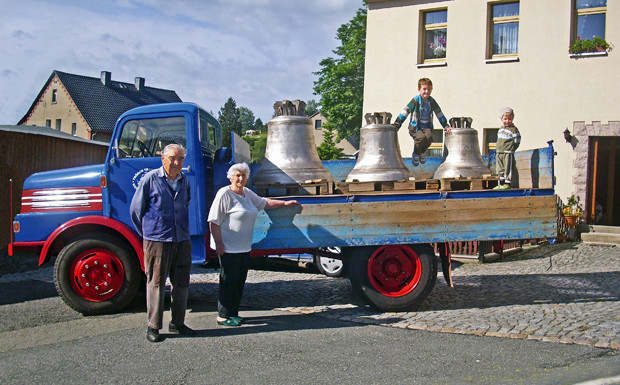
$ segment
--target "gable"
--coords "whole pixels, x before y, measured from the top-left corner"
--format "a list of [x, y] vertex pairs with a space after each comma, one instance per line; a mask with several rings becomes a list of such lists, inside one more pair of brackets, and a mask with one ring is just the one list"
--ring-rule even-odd
[[109, 80], [105, 86], [100, 78], [71, 74], [55, 70], [50, 77], [31, 106], [28, 112], [20, 122], [24, 122], [31, 115], [37, 104], [55, 77], [59, 79], [62, 86], [66, 91], [75, 106], [92, 132], [112, 132], [116, 121], [121, 114], [133, 108], [147, 104], [177, 102], [181, 101], [175, 91], [143, 86], [139, 92], [135, 84]]

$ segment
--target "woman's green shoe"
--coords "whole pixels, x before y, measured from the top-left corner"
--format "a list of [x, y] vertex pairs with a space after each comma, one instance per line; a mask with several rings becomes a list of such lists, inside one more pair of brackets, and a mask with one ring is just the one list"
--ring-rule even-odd
[[231, 317], [231, 318], [228, 318], [223, 321], [217, 320], [217, 323], [220, 325], [232, 327], [236, 327], [240, 326], [240, 323], [236, 321]]

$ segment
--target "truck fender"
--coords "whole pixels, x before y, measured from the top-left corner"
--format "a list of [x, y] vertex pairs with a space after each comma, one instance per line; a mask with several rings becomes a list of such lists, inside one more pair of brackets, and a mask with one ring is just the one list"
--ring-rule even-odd
[[61, 234], [73, 228], [86, 225], [95, 225], [108, 228], [113, 230], [129, 242], [134, 251], [138, 257], [142, 270], [144, 270], [144, 264], [143, 262], [144, 256], [142, 244], [142, 239], [135, 231], [125, 224], [117, 220], [101, 216], [85, 216], [72, 219], [64, 223], [51, 233], [44, 243], [39, 259], [39, 266], [45, 263], [49, 260], [51, 247]]

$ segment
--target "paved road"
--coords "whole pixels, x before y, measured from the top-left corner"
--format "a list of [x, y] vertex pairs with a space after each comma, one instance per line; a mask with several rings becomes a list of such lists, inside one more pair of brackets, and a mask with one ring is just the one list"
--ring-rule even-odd
[[0, 383], [223, 383], [333, 383], [336, 378], [342, 383], [489, 384], [517, 383], [530, 384], [571, 384], [604, 377], [604, 384], [620, 380], [620, 249], [570, 244], [543, 246], [492, 264], [466, 264], [454, 269], [454, 289], [449, 288], [440, 278], [432, 294], [419, 311], [404, 313], [380, 313], [354, 298], [348, 279], [328, 279], [320, 275], [266, 271], [251, 271], [245, 293], [242, 313], [250, 322], [240, 329], [223, 328], [214, 323], [218, 273], [212, 269], [197, 268], [193, 270], [188, 324], [200, 330], [199, 338], [167, 338], [162, 344], [149, 344], [145, 338], [144, 305], [139, 298], [125, 313], [98, 317], [82, 317], [63, 304], [54, 292], [50, 267], [0, 278]]

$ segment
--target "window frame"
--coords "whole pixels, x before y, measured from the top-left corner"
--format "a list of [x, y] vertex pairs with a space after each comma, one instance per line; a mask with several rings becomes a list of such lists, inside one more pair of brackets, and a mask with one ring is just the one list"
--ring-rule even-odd
[[[448, 22], [426, 24], [426, 15], [429, 13], [442, 11], [446, 12], [446, 20], [448, 20], [448, 7], [444, 7], [440, 8], [425, 9], [420, 11], [420, 27], [418, 36], [420, 37], [419, 46], [419, 56], [418, 65], [432, 64], [444, 64], [447, 60], [447, 36]], [[446, 29], [446, 45], [445, 43], [446, 52], [444, 58], [432, 58], [426, 59], [425, 57], [427, 32], [430, 31], [440, 30], [441, 29]]]
[[[487, 40], [486, 59], [492, 60], [495, 59], [514, 59], [518, 58], [519, 52], [518, 46], [519, 32], [517, 32], [517, 52], [508, 54], [493, 54], [493, 50], [495, 26], [497, 24], [517, 23], [520, 28], [520, 0], [502, 0], [500, 1], [492, 1], [487, 3]], [[519, 15], [496, 17], [493, 16], [493, 9], [495, 5], [509, 4], [512, 3], [519, 3]]]
[[[493, 128], [483, 128], [483, 142], [482, 155], [489, 155], [491, 151], [496, 150], [497, 140], [497, 134], [500, 129], [495, 127]], [[494, 137], [495, 141], [491, 141]]]
[[[606, 40], [607, 18], [607, 10], [608, 6], [600, 7], [594, 7], [582, 9], [577, 9], [577, 0], [572, 0], [571, 3], [572, 16], [571, 19], [571, 31], [569, 44], [571, 44], [577, 39], [578, 33], [578, 22], [579, 16], [601, 14], [605, 14], [605, 20], [604, 35], [600, 37]], [[591, 37], [587, 37], [587, 39], [591, 39]]]
[[52, 104], [56, 104], [58, 102], [57, 97], [58, 93], [58, 89], [52, 89], [51, 98], [51, 102]]

